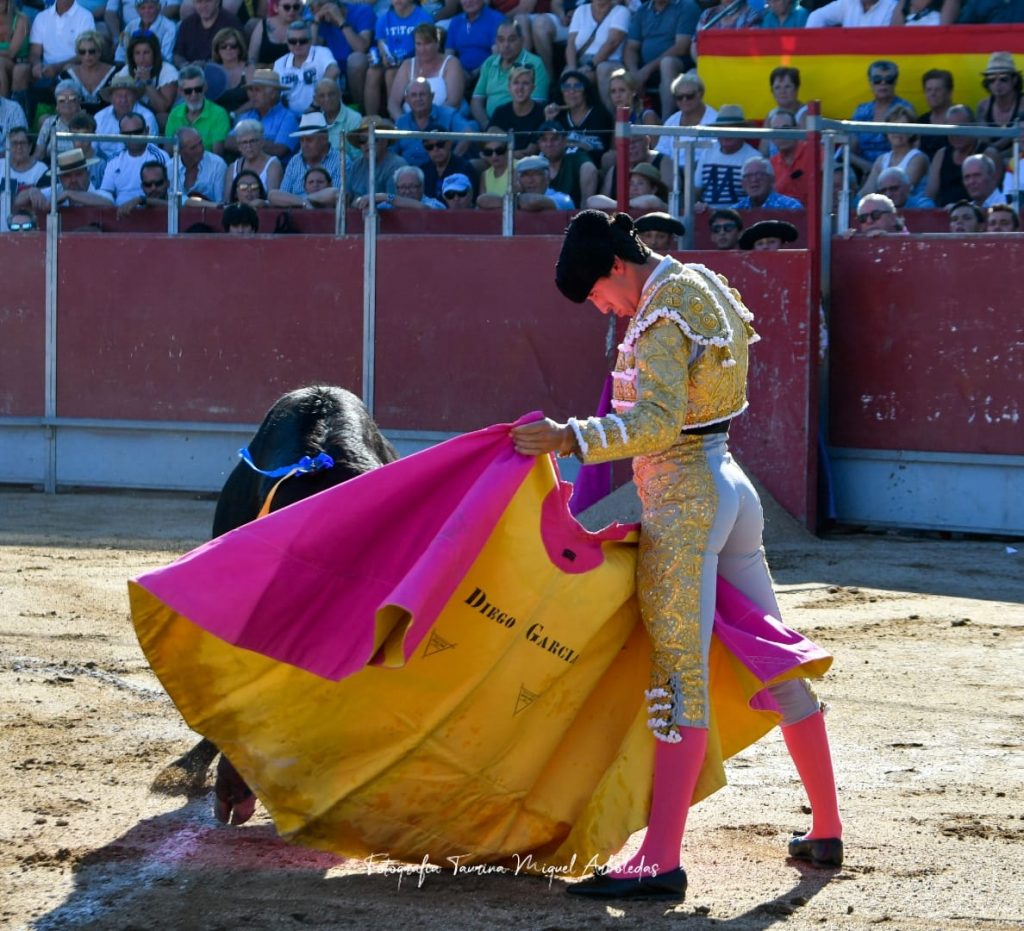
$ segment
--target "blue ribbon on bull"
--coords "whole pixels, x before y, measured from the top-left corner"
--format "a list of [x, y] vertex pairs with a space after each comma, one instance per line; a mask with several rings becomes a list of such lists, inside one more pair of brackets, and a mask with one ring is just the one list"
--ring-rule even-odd
[[331, 456], [324, 452], [320, 452], [316, 457], [304, 456], [296, 463], [271, 470], [260, 469], [255, 463], [247, 447], [242, 447], [238, 452], [241, 459], [253, 470], [265, 476], [273, 478], [282, 477], [294, 472], [301, 473], [313, 472], [334, 467], [335, 462]]

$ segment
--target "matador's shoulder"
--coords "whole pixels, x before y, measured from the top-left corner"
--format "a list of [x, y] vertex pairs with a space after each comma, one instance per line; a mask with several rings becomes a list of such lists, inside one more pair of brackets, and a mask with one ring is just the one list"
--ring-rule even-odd
[[749, 342], [754, 335], [751, 325], [753, 316], [743, 304], [738, 291], [729, 287], [727, 279], [698, 263], [686, 264], [672, 262], [646, 285], [626, 341], [632, 345], [644, 330], [664, 318], [676, 323], [691, 340], [701, 345], [728, 346], [734, 342], [736, 325], [743, 329]]

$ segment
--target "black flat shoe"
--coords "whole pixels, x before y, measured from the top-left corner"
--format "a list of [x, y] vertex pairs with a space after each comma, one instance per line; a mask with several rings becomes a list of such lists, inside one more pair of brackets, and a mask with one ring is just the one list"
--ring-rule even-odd
[[569, 894], [602, 899], [663, 900], [684, 901], [687, 884], [687, 877], [684, 869], [680, 868], [652, 876], [617, 878], [602, 874], [597, 874], [585, 880], [568, 886], [567, 890]]
[[800, 860], [810, 861], [813, 865], [821, 867], [838, 867], [842, 865], [844, 856], [843, 841], [838, 838], [831, 838], [809, 839], [802, 835], [798, 835], [789, 840], [788, 851], [789, 857]]

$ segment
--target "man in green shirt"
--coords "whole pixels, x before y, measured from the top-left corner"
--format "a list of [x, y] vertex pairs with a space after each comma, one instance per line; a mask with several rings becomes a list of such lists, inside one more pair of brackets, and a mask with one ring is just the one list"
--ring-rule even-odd
[[207, 150], [223, 156], [224, 141], [230, 130], [230, 117], [224, 108], [206, 98], [206, 81], [203, 69], [190, 65], [182, 69], [179, 76], [179, 86], [184, 100], [170, 110], [164, 134], [171, 137], [179, 128], [188, 127], [199, 133]]
[[525, 50], [519, 26], [510, 16], [498, 27], [495, 44], [498, 51], [486, 59], [481, 67], [480, 75], [471, 99], [471, 109], [473, 117], [483, 130], [490, 125], [490, 118], [497, 107], [510, 102], [512, 98], [509, 89], [509, 75], [513, 67], [527, 67], [533, 69], [535, 76], [535, 85], [532, 97], [543, 105], [548, 102], [549, 76], [543, 62], [537, 55]]

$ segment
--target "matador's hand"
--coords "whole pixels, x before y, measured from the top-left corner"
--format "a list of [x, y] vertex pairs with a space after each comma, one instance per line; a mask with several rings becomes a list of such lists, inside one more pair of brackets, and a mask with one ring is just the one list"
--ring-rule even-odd
[[555, 452], [566, 455], [573, 451], [575, 444], [575, 437], [570, 427], [546, 418], [545, 419], [513, 427], [510, 432], [516, 451], [525, 455], [534, 456]]

